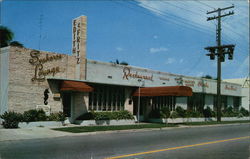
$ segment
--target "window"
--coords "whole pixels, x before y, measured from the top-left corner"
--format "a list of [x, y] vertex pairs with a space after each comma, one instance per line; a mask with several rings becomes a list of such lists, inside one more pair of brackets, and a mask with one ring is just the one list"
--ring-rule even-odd
[[188, 98], [188, 109], [190, 110], [202, 112], [203, 110], [203, 108], [205, 104], [205, 94], [201, 93], [193, 93], [193, 95], [189, 97]]
[[124, 110], [125, 98], [125, 88], [123, 87], [117, 86], [99, 85], [95, 85], [91, 87], [95, 88], [94, 89], [94, 92], [90, 92], [89, 95], [89, 110], [100, 111], [115, 111]]
[[152, 109], [155, 110], [161, 109], [163, 107], [167, 107], [171, 110], [174, 110], [175, 109], [176, 99], [174, 96], [155, 96], [157, 97], [152, 97]]
[[239, 97], [233, 97], [233, 103], [234, 109], [238, 110], [241, 104], [241, 98]]

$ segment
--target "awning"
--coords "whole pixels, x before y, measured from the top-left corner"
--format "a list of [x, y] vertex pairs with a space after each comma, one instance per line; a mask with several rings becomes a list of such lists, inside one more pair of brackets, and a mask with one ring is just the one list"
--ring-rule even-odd
[[[164, 86], [162, 87], [150, 87], [140, 88], [140, 96], [192, 96], [192, 88], [185, 86]], [[133, 96], [139, 96], [139, 87], [133, 94]]]
[[62, 81], [60, 91], [72, 91], [87, 92], [92, 92], [94, 89], [90, 86], [83, 82], [77, 81], [70, 81], [64, 80], [66, 81]]

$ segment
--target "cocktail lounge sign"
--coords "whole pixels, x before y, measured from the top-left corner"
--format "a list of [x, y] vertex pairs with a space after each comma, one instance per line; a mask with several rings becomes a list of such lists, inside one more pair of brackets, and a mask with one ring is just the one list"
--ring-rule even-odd
[[56, 61], [62, 59], [63, 55], [57, 54], [59, 55], [53, 55], [49, 56], [47, 53], [45, 58], [40, 58], [40, 52], [36, 50], [32, 50], [30, 53], [31, 59], [29, 59], [29, 63], [35, 66], [34, 75], [32, 79], [30, 80], [34, 81], [38, 81], [41, 82], [45, 81], [45, 77], [48, 75], [53, 75], [53, 77], [56, 73], [61, 72], [60, 67], [53, 67], [48, 69], [44, 69], [44, 64], [49, 62]]

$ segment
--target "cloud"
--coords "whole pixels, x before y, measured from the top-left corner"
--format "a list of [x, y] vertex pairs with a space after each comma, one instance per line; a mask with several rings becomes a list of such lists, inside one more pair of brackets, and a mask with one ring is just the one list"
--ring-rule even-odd
[[171, 64], [175, 62], [176, 61], [175, 58], [168, 58], [166, 62], [164, 63], [167, 64]]
[[156, 35], [153, 36], [154, 39], [158, 39], [158, 36]]
[[183, 63], [184, 59], [180, 59], [179, 62], [179, 63]]
[[161, 47], [157, 48], [150, 48], [149, 52], [150, 50], [150, 53], [152, 53], [164, 52], [168, 51], [168, 49], [164, 47]]
[[120, 47], [116, 47], [116, 50], [119, 52], [123, 51], [124, 49]]

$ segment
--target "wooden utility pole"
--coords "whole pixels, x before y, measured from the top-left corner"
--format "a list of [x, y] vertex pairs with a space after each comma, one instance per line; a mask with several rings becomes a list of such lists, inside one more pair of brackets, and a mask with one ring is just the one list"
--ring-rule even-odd
[[221, 18], [226, 16], [233, 15], [234, 13], [233, 11], [226, 14], [221, 15], [221, 11], [229, 9], [234, 8], [233, 4], [232, 6], [224, 8], [218, 8], [218, 9], [213, 11], [207, 12], [207, 14], [216, 13], [218, 13], [218, 16], [208, 17], [207, 20], [208, 21], [212, 20], [217, 19], [218, 24], [217, 25], [216, 36], [217, 46], [208, 47], [204, 48], [210, 52], [210, 54], [205, 54], [208, 56], [210, 56], [210, 59], [213, 60], [215, 59], [215, 55], [217, 55], [217, 121], [220, 122], [221, 122], [221, 62], [224, 62], [225, 58], [225, 54], [228, 54], [228, 59], [231, 60], [233, 59], [233, 54], [235, 45], [221, 45]]

